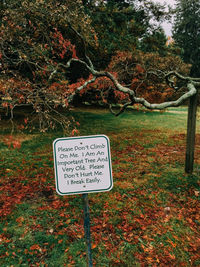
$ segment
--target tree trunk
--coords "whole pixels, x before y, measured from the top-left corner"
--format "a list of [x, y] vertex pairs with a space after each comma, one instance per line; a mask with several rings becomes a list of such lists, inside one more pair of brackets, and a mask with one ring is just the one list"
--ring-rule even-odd
[[194, 157], [195, 141], [196, 123], [197, 104], [198, 93], [197, 95], [192, 96], [189, 101], [188, 112], [187, 131], [186, 157], [185, 160], [185, 172], [192, 175], [194, 163]]

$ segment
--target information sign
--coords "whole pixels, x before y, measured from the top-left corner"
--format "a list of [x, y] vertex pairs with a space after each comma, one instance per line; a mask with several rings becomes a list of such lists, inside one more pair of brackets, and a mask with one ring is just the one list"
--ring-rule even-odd
[[78, 137], [60, 138], [56, 139], [53, 143], [54, 159], [55, 175], [56, 183], [56, 190], [58, 194], [63, 195], [82, 194], [107, 191], [111, 190], [113, 185], [110, 146], [109, 138], [104, 135], [95, 135], [93, 136], [84, 136]]

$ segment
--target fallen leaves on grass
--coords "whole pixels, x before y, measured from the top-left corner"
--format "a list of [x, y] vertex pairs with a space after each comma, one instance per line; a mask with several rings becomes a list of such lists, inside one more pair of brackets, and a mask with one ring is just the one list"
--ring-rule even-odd
[[[199, 251], [200, 247], [199, 229], [200, 221], [199, 209], [200, 211], [198, 181], [194, 184], [188, 181], [180, 171], [177, 166], [182, 164], [184, 160], [184, 147], [183, 140], [184, 136], [180, 135], [172, 138], [176, 142], [169, 145], [167, 141], [157, 140], [155, 135], [150, 139], [151, 131], [136, 136], [132, 133], [127, 133], [120, 143], [116, 134], [111, 135], [113, 145], [112, 150], [114, 186], [113, 190], [109, 193], [90, 195], [92, 247], [96, 266], [104, 259], [111, 266], [128, 266], [129, 263], [142, 266], [197, 266], [200, 261]], [[34, 233], [29, 246], [22, 249], [11, 234], [8, 225], [4, 229], [0, 235], [3, 249], [0, 259], [4, 260], [10, 257], [15, 257], [17, 266], [17, 254], [25, 258], [30, 265], [45, 264], [51, 252], [61, 250], [64, 263], [68, 262], [68, 266], [76, 266], [79, 259], [85, 258], [85, 252], [81, 251], [81, 245], [84, 240], [84, 235], [82, 203], [79, 196], [63, 198], [56, 195], [52, 170], [47, 163], [53, 161], [49, 153], [33, 151], [34, 158], [29, 160], [21, 159], [22, 169], [18, 166], [13, 169], [11, 164], [4, 168], [5, 172], [1, 171], [2, 177], [0, 188], [1, 221], [6, 225], [8, 216], [15, 215], [15, 208], [25, 203], [36, 207], [34, 214], [29, 216], [29, 221], [22, 215], [15, 217], [13, 224], [23, 231], [19, 238], [25, 239], [30, 233]], [[47, 243], [40, 238], [34, 240], [34, 236], [41, 232], [43, 238], [49, 238]], [[172, 168], [176, 168], [176, 172], [167, 174]], [[13, 243], [16, 247], [8, 245]], [[172, 183], [171, 188], [168, 183]]]

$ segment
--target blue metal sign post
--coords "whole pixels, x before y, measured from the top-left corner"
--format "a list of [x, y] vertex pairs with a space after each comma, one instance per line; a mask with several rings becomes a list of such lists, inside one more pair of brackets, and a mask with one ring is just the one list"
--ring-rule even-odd
[[87, 256], [88, 266], [91, 267], [93, 266], [92, 259], [91, 241], [90, 224], [90, 220], [89, 207], [88, 194], [83, 194], [84, 211], [84, 227], [85, 237], [87, 248]]

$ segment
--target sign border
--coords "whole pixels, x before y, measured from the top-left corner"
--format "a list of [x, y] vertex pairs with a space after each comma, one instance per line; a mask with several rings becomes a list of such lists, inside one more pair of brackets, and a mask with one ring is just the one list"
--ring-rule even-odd
[[[56, 190], [59, 195], [71, 195], [80, 194], [95, 193], [109, 191], [113, 188], [113, 184], [112, 169], [111, 159], [110, 144], [109, 138], [105, 135], [89, 135], [91, 136], [86, 136], [70, 137], [66, 137], [58, 138], [53, 141], [53, 145], [54, 163], [55, 176], [56, 184]], [[58, 181], [58, 175], [57, 166], [56, 161], [57, 163], [56, 154], [56, 143], [59, 141], [64, 140], [81, 139], [98, 138], [98, 137], [102, 137], [106, 139], [107, 145], [108, 154], [109, 168], [110, 179], [110, 183], [109, 187], [105, 189], [89, 190], [73, 192], [61, 192], [59, 188]]]

